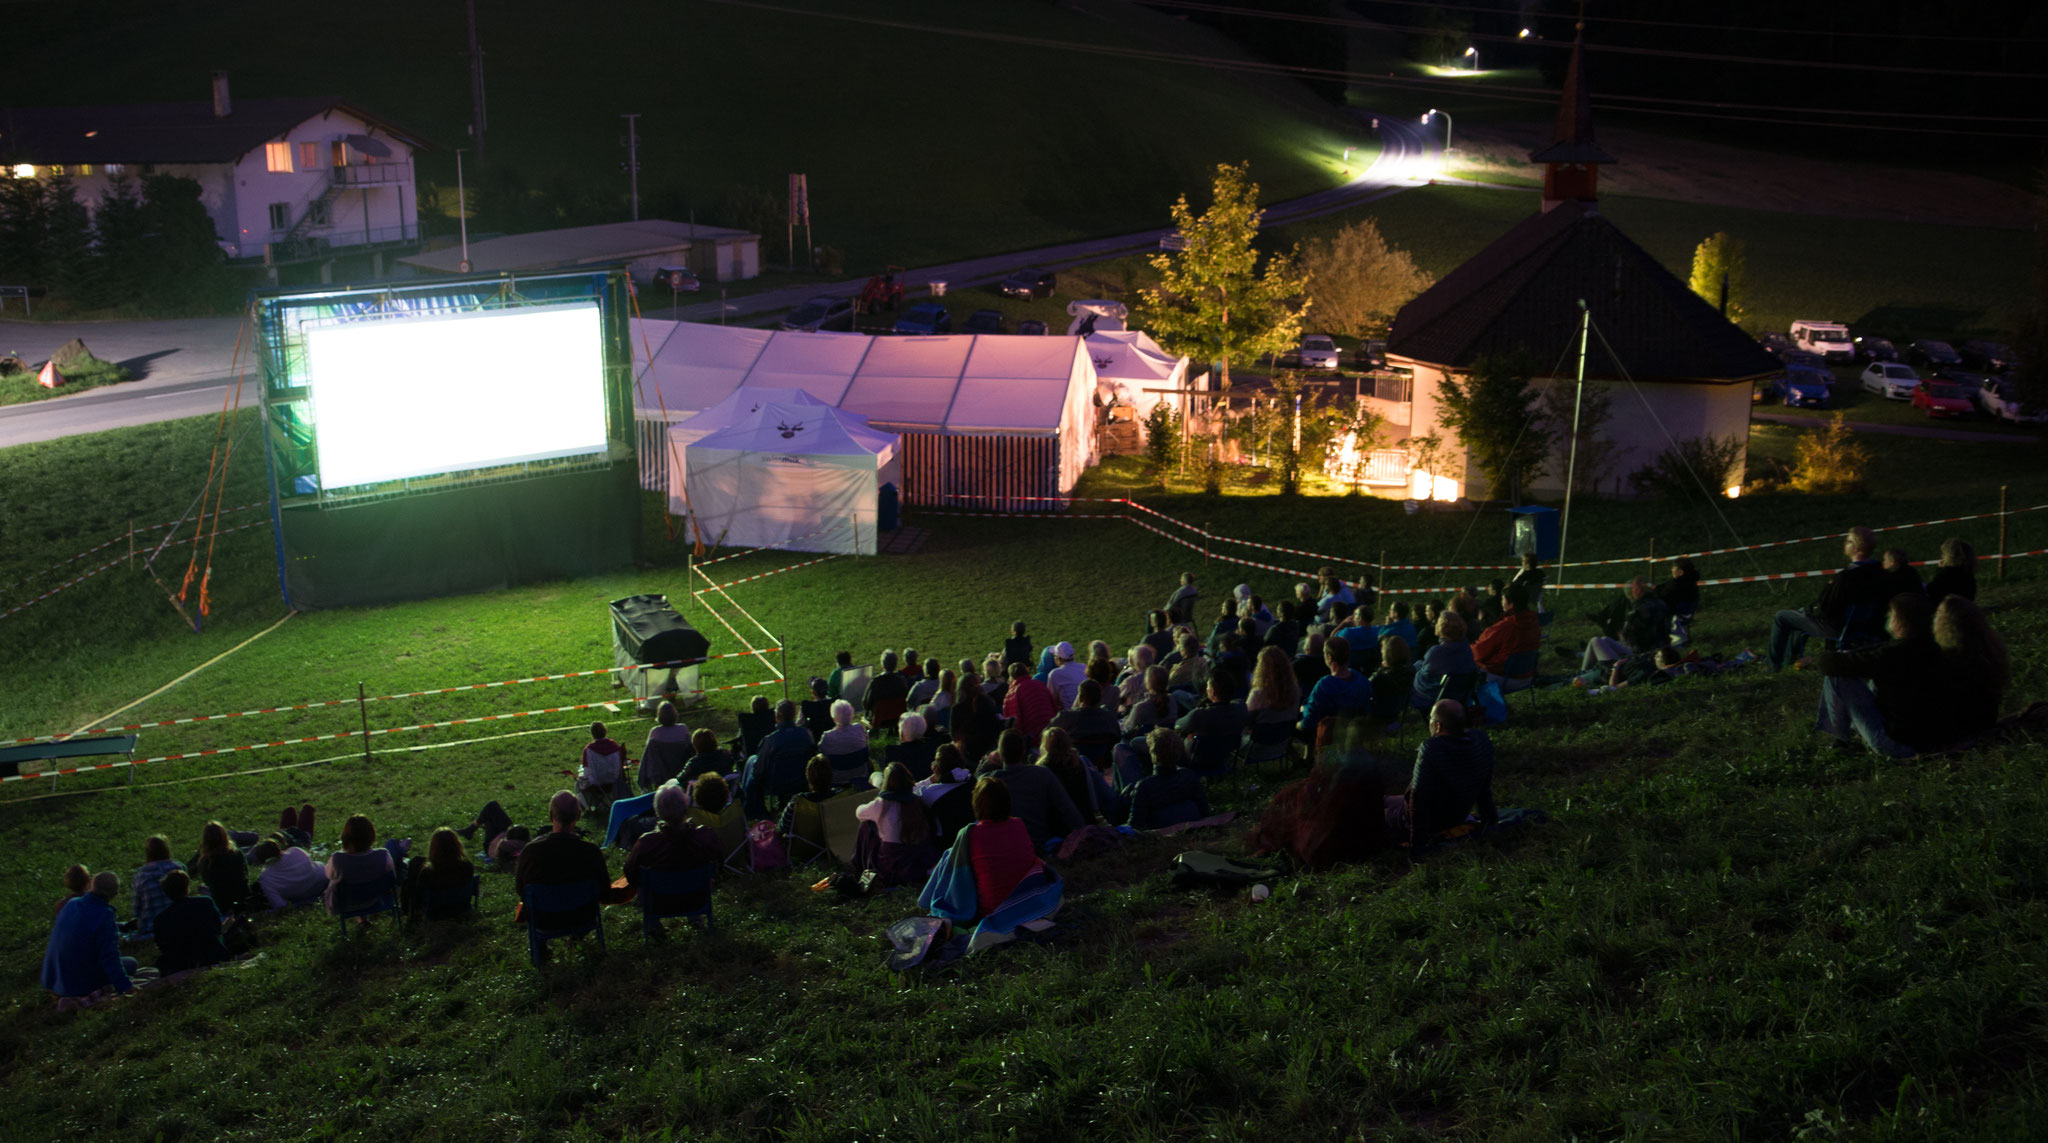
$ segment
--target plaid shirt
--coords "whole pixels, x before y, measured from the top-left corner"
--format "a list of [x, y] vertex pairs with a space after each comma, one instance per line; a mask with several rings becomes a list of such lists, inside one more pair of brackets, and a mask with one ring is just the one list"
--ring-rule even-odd
[[133, 876], [133, 915], [136, 925], [133, 936], [138, 940], [152, 938], [155, 918], [170, 904], [161, 887], [161, 877], [173, 870], [183, 870], [186, 866], [174, 860], [150, 861], [139, 868]]

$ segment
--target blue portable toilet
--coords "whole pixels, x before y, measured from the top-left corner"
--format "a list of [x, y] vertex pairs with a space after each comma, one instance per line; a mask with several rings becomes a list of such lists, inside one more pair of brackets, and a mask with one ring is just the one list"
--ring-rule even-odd
[[1533, 551], [1541, 561], [1555, 561], [1559, 553], [1560, 524], [1558, 510], [1535, 505], [1508, 509], [1513, 518], [1510, 554], [1518, 557]]
[[878, 498], [877, 524], [880, 531], [895, 531], [899, 525], [900, 499], [898, 490], [892, 481], [880, 486]]

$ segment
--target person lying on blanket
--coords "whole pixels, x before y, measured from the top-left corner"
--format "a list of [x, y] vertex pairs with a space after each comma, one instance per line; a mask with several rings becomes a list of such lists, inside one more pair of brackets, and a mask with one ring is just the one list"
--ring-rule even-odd
[[977, 821], [960, 830], [953, 844], [934, 867], [919, 896], [918, 906], [957, 925], [980, 921], [972, 948], [1007, 939], [1018, 927], [1052, 915], [1059, 907], [1064, 883], [1042, 864], [1022, 821], [1011, 815], [1011, 793], [1003, 779], [992, 775], [978, 780], [971, 799]]
[[1467, 728], [1464, 707], [1454, 700], [1440, 700], [1430, 710], [1430, 735], [1419, 748], [1409, 787], [1404, 794], [1385, 797], [1386, 822], [1396, 841], [1418, 843], [1463, 823], [1476, 805], [1482, 826], [1496, 825], [1498, 814], [1492, 793], [1493, 751], [1490, 741], [1481, 730]]

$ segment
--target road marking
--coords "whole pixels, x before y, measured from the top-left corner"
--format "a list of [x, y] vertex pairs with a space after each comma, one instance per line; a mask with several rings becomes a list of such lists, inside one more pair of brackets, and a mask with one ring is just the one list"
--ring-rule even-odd
[[228, 388], [225, 384], [202, 389], [180, 390], [172, 392], [146, 395], [138, 399], [145, 400], [150, 400], [222, 391]]

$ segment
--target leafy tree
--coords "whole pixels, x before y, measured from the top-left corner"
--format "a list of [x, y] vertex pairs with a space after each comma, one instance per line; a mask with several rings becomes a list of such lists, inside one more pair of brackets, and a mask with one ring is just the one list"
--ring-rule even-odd
[[1389, 246], [1373, 219], [1368, 218], [1343, 229], [1330, 239], [1311, 241], [1300, 253], [1301, 266], [1308, 278], [1313, 305], [1322, 327], [1356, 337], [1383, 336], [1399, 308], [1434, 283], [1432, 276], [1417, 267], [1408, 252]]
[[1546, 472], [1556, 436], [1546, 423], [1530, 384], [1531, 361], [1524, 353], [1479, 358], [1463, 378], [1447, 374], [1439, 385], [1440, 408], [1439, 419], [1443, 427], [1456, 432], [1465, 449], [1488, 481], [1492, 496], [1511, 496]]
[[[1612, 415], [1612, 396], [1603, 385], [1587, 385], [1581, 398], [1577, 397], [1579, 386], [1572, 380], [1558, 380], [1543, 394], [1541, 416], [1558, 441], [1554, 471], [1560, 475], [1570, 472], [1574, 492], [1592, 492], [1611, 468], [1619, 451], [1619, 446], [1605, 435], [1604, 429]], [[1575, 415], [1578, 427], [1576, 464], [1572, 462], [1571, 453]]]
[[1796, 444], [1796, 460], [1789, 485], [1797, 491], [1813, 493], [1847, 493], [1861, 490], [1870, 456], [1869, 450], [1854, 438], [1843, 413], [1835, 412], [1824, 430], [1802, 433]]
[[1746, 314], [1746, 243], [1723, 232], [1717, 232], [1701, 242], [1695, 250], [1689, 284], [1694, 292], [1718, 308], [1725, 276], [1728, 301], [1726, 315], [1729, 321], [1739, 324]]
[[1182, 250], [1158, 253], [1148, 261], [1162, 275], [1158, 287], [1139, 290], [1140, 307], [1150, 329], [1168, 349], [1200, 361], [1218, 361], [1220, 388], [1230, 388], [1230, 361], [1277, 353], [1298, 340], [1307, 303], [1301, 299], [1307, 284], [1286, 255], [1268, 255], [1261, 274], [1258, 253], [1254, 246], [1263, 213], [1257, 206], [1259, 186], [1248, 181], [1248, 163], [1217, 166], [1210, 207], [1198, 217], [1183, 194], [1172, 207], [1172, 218], [1184, 241]]
[[1742, 483], [1745, 445], [1741, 438], [1706, 436], [1682, 439], [1629, 476], [1630, 482], [1639, 494], [1702, 502], [1721, 493], [1724, 488]]

